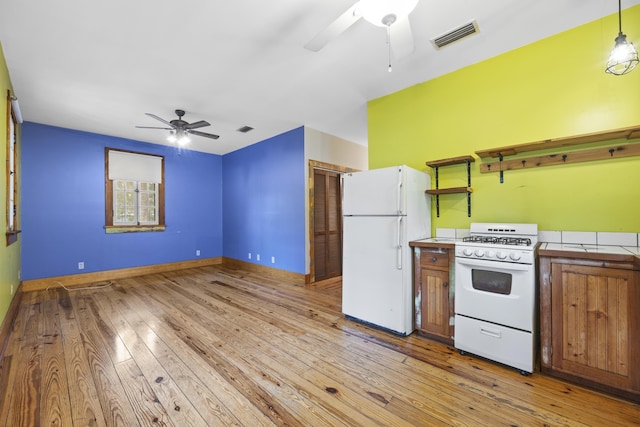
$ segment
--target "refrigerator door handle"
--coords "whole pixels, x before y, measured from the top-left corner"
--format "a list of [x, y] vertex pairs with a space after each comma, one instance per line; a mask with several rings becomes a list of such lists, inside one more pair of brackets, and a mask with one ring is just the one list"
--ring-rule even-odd
[[397, 254], [396, 267], [398, 270], [402, 270], [402, 244], [401, 240], [402, 236], [402, 221], [403, 217], [401, 215], [397, 220], [397, 244], [396, 248]]
[[402, 169], [399, 169], [398, 172], [397, 196], [397, 212], [398, 214], [402, 214], [402, 202], [401, 198], [402, 194], [402, 184], [403, 186], [402, 177]]

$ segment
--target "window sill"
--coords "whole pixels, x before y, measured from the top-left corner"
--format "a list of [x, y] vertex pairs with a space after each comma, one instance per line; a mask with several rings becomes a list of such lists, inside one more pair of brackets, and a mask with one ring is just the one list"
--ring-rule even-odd
[[152, 232], [165, 231], [167, 225], [154, 225], [152, 226], [105, 226], [105, 230], [106, 234], [128, 233], [133, 232]]
[[21, 230], [14, 230], [10, 231], [6, 231], [6, 246], [8, 246], [14, 243], [18, 240], [18, 234], [21, 233]]

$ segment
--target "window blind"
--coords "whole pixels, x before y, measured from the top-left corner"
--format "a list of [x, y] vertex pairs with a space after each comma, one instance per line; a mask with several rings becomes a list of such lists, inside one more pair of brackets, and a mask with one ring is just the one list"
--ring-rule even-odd
[[108, 155], [108, 178], [111, 180], [127, 180], [143, 182], [162, 183], [162, 162], [163, 158], [159, 156], [138, 154], [114, 150], [109, 150]]

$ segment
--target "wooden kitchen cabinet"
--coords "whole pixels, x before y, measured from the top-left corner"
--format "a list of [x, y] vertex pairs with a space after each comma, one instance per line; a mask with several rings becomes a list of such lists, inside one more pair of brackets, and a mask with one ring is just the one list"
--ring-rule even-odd
[[540, 256], [541, 304], [541, 367], [544, 372], [640, 402], [640, 274], [637, 257], [628, 257], [628, 261], [618, 261], [613, 255], [607, 259], [586, 259]]
[[414, 247], [414, 276], [415, 326], [419, 334], [453, 345], [453, 335], [454, 297], [453, 274], [453, 260], [454, 252], [453, 245], [449, 247]]

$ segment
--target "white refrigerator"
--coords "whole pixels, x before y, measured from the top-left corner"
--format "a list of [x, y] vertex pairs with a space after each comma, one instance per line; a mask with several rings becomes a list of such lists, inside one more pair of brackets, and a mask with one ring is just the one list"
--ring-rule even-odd
[[430, 176], [426, 173], [402, 165], [398, 166], [345, 174], [343, 178], [343, 246], [342, 309], [347, 318], [371, 324], [400, 335], [408, 335], [414, 331], [413, 313], [414, 309], [412, 253], [407, 242], [430, 237], [431, 233], [430, 197], [425, 192], [430, 186]]

